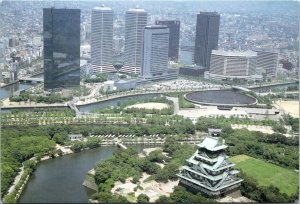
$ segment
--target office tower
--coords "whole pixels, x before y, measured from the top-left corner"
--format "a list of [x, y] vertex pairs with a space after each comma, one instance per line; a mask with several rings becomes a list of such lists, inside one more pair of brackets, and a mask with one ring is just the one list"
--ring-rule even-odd
[[158, 20], [160, 21], [156, 21], [156, 25], [166, 25], [169, 29], [169, 59], [173, 61], [178, 61], [179, 57], [179, 48], [180, 30], [180, 21], [176, 20]]
[[124, 66], [121, 71], [131, 73], [140, 74], [140, 70], [142, 65], [142, 56], [143, 36], [143, 32], [145, 27], [147, 23], [147, 13], [144, 9], [136, 8], [134, 9], [130, 9], [126, 12], [125, 17], [125, 41], [124, 62]]
[[106, 72], [110, 72], [115, 71], [112, 64], [113, 54], [113, 12], [111, 8], [103, 6], [97, 7], [92, 10], [91, 29], [91, 62], [93, 69], [93, 73]]
[[264, 50], [255, 50], [255, 51], [257, 54], [257, 65], [256, 67], [260, 69], [264, 69], [266, 72], [266, 77], [269, 78], [275, 77], [277, 76], [278, 58], [278, 53], [270, 51]]
[[210, 70], [211, 77], [217, 79], [218, 77], [221, 79], [231, 78], [250, 79], [255, 75], [255, 72], [257, 60], [257, 56], [256, 52], [249, 51], [245, 52], [228, 52], [221, 50], [213, 50], [211, 55]]
[[220, 16], [218, 13], [214, 12], [200, 12], [197, 16], [196, 34], [195, 45], [195, 49], [194, 60], [195, 64], [205, 67], [209, 70], [210, 57], [212, 49], [213, 50], [217, 50], [218, 48], [219, 25], [220, 23]]
[[80, 85], [80, 9], [66, 9], [44, 8], [43, 11], [43, 27], [44, 49], [44, 89], [48, 90], [51, 89], [58, 89], [71, 87]]
[[143, 56], [142, 72], [142, 74], [141, 72], [143, 78], [150, 78], [165, 74], [167, 73], [168, 63], [169, 36], [169, 30], [167, 26], [155, 25], [153, 26], [146, 26], [144, 32]]

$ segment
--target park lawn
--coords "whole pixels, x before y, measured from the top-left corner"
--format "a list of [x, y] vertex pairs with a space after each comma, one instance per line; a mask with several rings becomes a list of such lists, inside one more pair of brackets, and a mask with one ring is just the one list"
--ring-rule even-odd
[[179, 107], [182, 108], [195, 108], [195, 105], [192, 103], [188, 101], [184, 98], [184, 94], [180, 94], [182, 95], [179, 95], [178, 100], [179, 98]]
[[262, 186], [267, 186], [272, 185], [279, 188], [280, 192], [285, 193], [289, 195], [296, 193], [298, 188], [298, 182], [299, 178], [298, 173], [290, 169], [283, 168], [279, 166], [269, 163], [265, 161], [261, 160], [245, 155], [238, 155], [230, 158], [230, 160], [236, 164], [236, 168], [241, 170], [247, 175], [252, 177], [257, 180], [258, 184]]

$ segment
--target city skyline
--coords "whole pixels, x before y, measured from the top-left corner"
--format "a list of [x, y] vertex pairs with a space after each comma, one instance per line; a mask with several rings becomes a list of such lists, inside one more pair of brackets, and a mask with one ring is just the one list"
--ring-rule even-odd
[[0, 1], [0, 84], [1, 158], [1, 203], [196, 203], [299, 203], [299, 23], [298, 2], [286, 1], [132, 1]]

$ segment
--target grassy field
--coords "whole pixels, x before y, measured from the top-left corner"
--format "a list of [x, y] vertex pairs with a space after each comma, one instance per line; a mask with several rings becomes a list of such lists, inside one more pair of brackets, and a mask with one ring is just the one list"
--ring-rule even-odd
[[179, 101], [179, 108], [195, 108], [195, 105], [192, 103], [188, 101], [184, 98], [184, 94], [185, 94], [187, 93], [182, 93], [176, 92], [178, 93], [167, 93], [166, 95], [170, 96], [171, 97], [178, 97]]
[[297, 192], [298, 184], [298, 173], [292, 170], [283, 168], [258, 159], [253, 158], [246, 155], [238, 155], [229, 159], [236, 164], [236, 168], [241, 169], [243, 172], [257, 180], [258, 184], [262, 186], [268, 186], [272, 184], [277, 187], [278, 187], [281, 192], [290, 195]]

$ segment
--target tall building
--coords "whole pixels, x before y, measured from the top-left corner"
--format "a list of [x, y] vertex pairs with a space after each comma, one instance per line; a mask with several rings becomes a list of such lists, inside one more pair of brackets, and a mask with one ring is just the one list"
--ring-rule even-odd
[[58, 89], [72, 87], [80, 85], [80, 9], [66, 9], [44, 8], [43, 11], [43, 28], [44, 50], [44, 89], [48, 90], [51, 89]]
[[167, 26], [158, 25], [155, 25], [151, 26], [146, 26], [144, 30], [144, 34], [143, 55], [143, 59], [142, 70], [141, 74], [143, 78], [151, 78], [159, 76], [167, 73], [168, 65], [168, 61], [169, 39], [169, 30]]
[[278, 58], [278, 53], [270, 51], [262, 50], [255, 50], [255, 51], [257, 54], [257, 65], [256, 67], [260, 69], [264, 69], [266, 73], [266, 77], [268, 78], [272, 78], [277, 76]]
[[113, 58], [113, 12], [111, 8], [103, 6], [97, 7], [92, 10], [91, 25], [91, 62], [93, 69], [93, 73], [106, 72], [110, 72], [115, 71], [112, 64]]
[[211, 55], [210, 68], [210, 77], [206, 77], [208, 78], [223, 79], [231, 79], [235, 78], [240, 79], [255, 79], [256, 75], [255, 74], [257, 60], [257, 56], [256, 52], [249, 51], [245, 52], [234, 52], [219, 50], [213, 50]]
[[221, 138], [209, 135], [199, 144], [197, 145], [198, 149], [187, 161], [186, 159], [187, 164], [180, 169], [180, 173], [176, 175], [179, 177], [179, 183], [184, 186], [191, 190], [196, 192], [200, 192], [210, 196], [216, 196], [218, 197], [238, 190], [243, 180], [237, 177], [238, 171], [233, 169], [234, 163], [232, 163], [224, 153], [226, 148], [225, 141]]
[[147, 24], [147, 13], [144, 9], [136, 8], [134, 9], [130, 9], [126, 12], [125, 17], [125, 39], [124, 62], [124, 66], [121, 71], [131, 73], [140, 74], [140, 72], [142, 64], [142, 55], [143, 39], [143, 35], [144, 29]]
[[220, 16], [218, 13], [214, 12], [199, 12], [201, 13], [197, 15], [196, 34], [195, 45], [195, 49], [194, 60], [195, 64], [205, 67], [209, 70], [210, 57], [212, 49], [213, 50], [217, 50], [218, 48], [219, 29], [220, 21]]
[[173, 61], [178, 61], [179, 57], [179, 48], [180, 30], [180, 21], [176, 20], [158, 20], [160, 21], [156, 21], [156, 25], [166, 25], [169, 29], [169, 59]]

